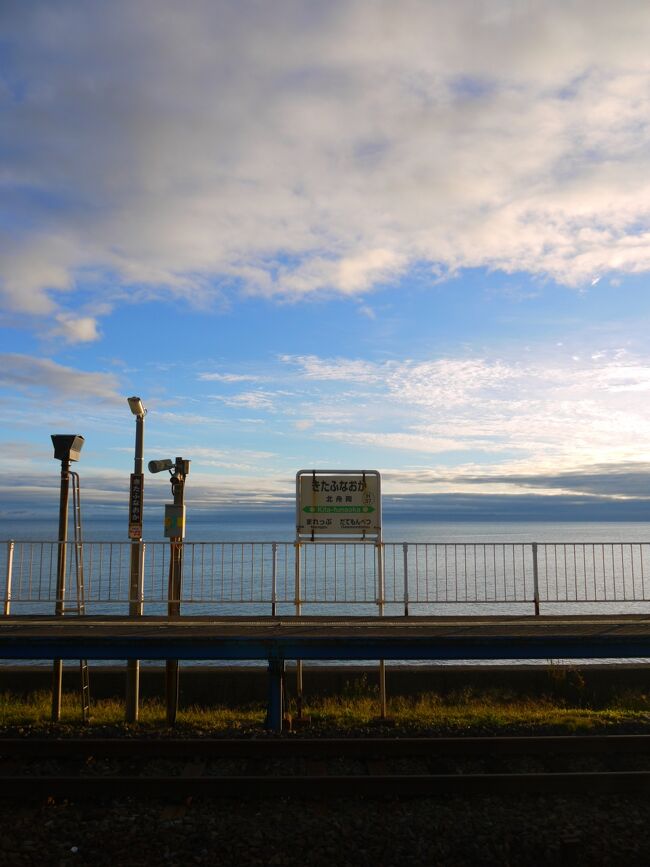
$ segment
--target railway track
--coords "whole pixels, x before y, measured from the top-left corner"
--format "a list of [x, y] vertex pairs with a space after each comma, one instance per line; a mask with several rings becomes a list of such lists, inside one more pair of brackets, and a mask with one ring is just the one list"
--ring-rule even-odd
[[250, 739], [34, 739], [0, 739], [0, 798], [18, 800], [154, 797], [174, 800], [191, 797], [246, 798], [415, 797], [470, 794], [583, 793], [650, 794], [650, 735], [608, 735], [596, 736], [345, 739], [270, 738]]

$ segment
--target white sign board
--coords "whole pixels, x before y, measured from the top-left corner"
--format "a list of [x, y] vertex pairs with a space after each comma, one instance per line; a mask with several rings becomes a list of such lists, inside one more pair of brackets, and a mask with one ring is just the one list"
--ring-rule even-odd
[[376, 539], [381, 539], [381, 497], [380, 474], [376, 471], [301, 470], [297, 475], [297, 538], [311, 538], [333, 536], [353, 536]]

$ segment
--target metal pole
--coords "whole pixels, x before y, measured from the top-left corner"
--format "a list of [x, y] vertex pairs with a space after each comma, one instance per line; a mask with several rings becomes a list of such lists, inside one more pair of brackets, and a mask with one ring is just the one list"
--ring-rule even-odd
[[[175, 617], [180, 615], [180, 603], [183, 556], [183, 536], [170, 537], [170, 557], [168, 595], [168, 617]], [[166, 660], [166, 686], [167, 720], [169, 726], [175, 725], [178, 710], [179, 690], [179, 665], [178, 660]], [[174, 505], [182, 508], [184, 500], [184, 464], [181, 458], [177, 458], [174, 473], [171, 479]]]
[[[130, 562], [129, 606], [129, 617], [135, 617], [141, 616], [143, 612], [142, 603], [141, 584], [143, 554], [142, 533], [132, 539]], [[127, 723], [136, 723], [139, 718], [139, 694], [140, 660], [128, 660], [126, 678], [126, 708], [125, 715]], [[134, 475], [139, 475], [141, 479], [140, 497], [143, 496], [144, 481], [143, 477], [144, 427], [144, 414], [136, 415], [135, 453], [134, 460]]]
[[277, 542], [272, 542], [272, 578], [271, 601], [271, 613], [274, 618], [276, 615], [277, 591]]
[[409, 616], [409, 601], [408, 578], [408, 543], [403, 543], [403, 566], [404, 574], [403, 578], [404, 598], [404, 615]]
[[376, 542], [377, 558], [378, 580], [378, 599], [377, 599], [379, 615], [383, 617], [385, 608], [385, 579], [384, 568], [383, 545], [381, 541]]
[[[61, 617], [64, 613], [64, 606], [67, 550], [68, 512], [70, 469], [70, 459], [61, 459], [61, 466], [58, 545], [57, 568], [57, 583], [56, 592], [55, 615]], [[52, 683], [52, 701], [51, 718], [53, 722], [58, 722], [61, 716], [62, 682], [63, 669], [62, 660], [56, 658], [53, 662]]]
[[[301, 545], [299, 541], [295, 542], [295, 611], [298, 617], [301, 613], [301, 563], [300, 559]], [[297, 718], [302, 720], [303, 688], [303, 662], [299, 658], [296, 662], [296, 702]]]
[[[385, 584], [384, 569], [383, 544], [380, 538], [376, 544], [378, 577], [378, 599], [379, 615], [383, 617], [385, 606]], [[384, 659], [380, 659], [379, 664], [379, 681], [380, 703], [380, 718], [385, 719], [387, 715], [386, 686], [386, 678], [385, 663]]]
[[[168, 614], [171, 618], [180, 614], [179, 591], [179, 578], [182, 553], [182, 543], [179, 537], [173, 537], [170, 541], [170, 556], [168, 598]], [[175, 725], [177, 716], [179, 695], [179, 665], [178, 660], [167, 659], [166, 664], [166, 688], [167, 722], [170, 726]]]
[[537, 617], [540, 613], [539, 584], [538, 565], [538, 547], [537, 543], [533, 543], [532, 549], [533, 557], [533, 568], [534, 590], [534, 612]]
[[300, 560], [301, 548], [301, 543], [297, 540], [295, 543], [295, 574], [294, 597], [295, 612], [296, 616], [300, 616], [301, 612], [301, 564]]
[[12, 576], [13, 568], [14, 548], [15, 544], [13, 540], [7, 541], [7, 562], [6, 579], [3, 614], [6, 616], [10, 615], [10, 611], [12, 591]]
[[284, 713], [284, 659], [274, 657], [270, 657], [268, 661], [268, 699], [266, 723], [266, 728], [271, 731], [282, 732]]

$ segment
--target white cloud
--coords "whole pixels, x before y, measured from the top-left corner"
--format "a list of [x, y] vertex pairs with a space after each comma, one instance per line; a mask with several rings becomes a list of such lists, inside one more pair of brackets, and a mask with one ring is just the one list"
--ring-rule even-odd
[[[601, 346], [579, 346], [579, 362], [572, 359], [574, 347], [531, 346], [525, 355], [513, 348], [497, 357], [460, 356], [372, 362], [340, 357], [331, 360], [313, 355], [282, 358], [283, 364], [264, 366], [264, 374], [275, 387], [219, 396], [217, 405], [203, 402], [201, 417], [186, 411], [187, 403], [169, 411], [165, 402], [179, 403], [177, 397], [151, 399], [147, 434], [158, 437], [151, 454], [188, 454], [192, 459], [192, 499], [199, 504], [236, 502], [236, 490], [242, 491], [243, 502], [273, 502], [291, 495], [291, 467], [344, 465], [375, 466], [387, 474], [387, 493], [518, 492], [534, 488], [537, 493], [584, 492], [607, 496], [639, 496], [650, 460], [650, 404], [644, 397], [650, 390], [650, 357]], [[47, 416], [50, 431], [59, 428], [59, 419], [75, 419], [76, 428], [95, 435], [97, 419], [119, 431], [124, 455], [131, 454], [131, 427], [123, 393], [113, 375], [84, 372], [29, 355], [0, 355], [0, 388], [9, 390], [11, 398], [0, 396], [0, 408], [6, 420], [19, 413], [21, 425], [31, 426], [34, 415]], [[107, 448], [90, 434], [84, 460], [94, 501], [120, 502], [130, 466], [126, 458], [114, 481], [99, 479], [107, 462]], [[192, 424], [219, 424], [219, 449], [210, 428], [196, 440], [177, 442], [191, 433]], [[22, 450], [25, 471], [45, 460], [40, 444], [37, 452]], [[247, 437], [253, 421], [264, 425], [263, 440]], [[263, 419], [240, 419], [242, 406], [258, 410]], [[7, 467], [20, 447], [8, 445]]]
[[194, 445], [191, 448], [192, 455], [196, 458], [206, 461], [221, 461], [225, 459], [231, 459], [233, 456], [244, 457], [248, 460], [267, 460], [278, 456], [274, 452], [263, 450], [237, 449], [236, 451], [225, 449], [217, 449]]
[[[199, 472], [203, 472], [207, 469], [222, 471], [226, 470], [246, 474], [254, 473], [259, 476], [259, 465], [277, 459], [277, 455], [270, 451], [243, 449], [217, 449], [196, 445], [189, 445], [186, 452], [191, 455], [194, 466], [199, 468]], [[245, 488], [247, 483], [243, 483]]]
[[[642, 444], [650, 441], [650, 403], [642, 400], [630, 401], [630, 397], [650, 392], [650, 358], [635, 358], [617, 350], [590, 351], [578, 357], [532, 346], [529, 352], [501, 358], [451, 357], [417, 361], [407, 359], [376, 363], [342, 358], [329, 359], [312, 356], [284, 356], [281, 360], [297, 367], [300, 376], [311, 381], [313, 387], [294, 404], [296, 415], [314, 422], [312, 437], [344, 443], [355, 448], [369, 447], [396, 452], [419, 452], [455, 466], [459, 454], [472, 454], [503, 469], [511, 465], [513, 473], [532, 472], [533, 466], [550, 471], [582, 464], [642, 460], [650, 453]], [[363, 392], [337, 390], [332, 394], [330, 383], [355, 381], [364, 386]]]
[[251, 381], [255, 382], [260, 381], [261, 377], [254, 375], [228, 373], [210, 372], [203, 372], [198, 375], [198, 380], [203, 381], [213, 381], [229, 383], [233, 383]]
[[181, 413], [157, 409], [154, 403], [153, 411], [155, 420], [159, 420], [186, 427], [194, 425], [208, 425], [220, 424], [220, 420], [212, 417], [195, 413]]
[[[288, 0], [271, 4], [159, 0], [103, 3], [68, 0], [54, 5], [6, 2], [2, 18], [7, 60], [4, 67], [5, 154], [0, 182], [9, 231], [0, 240], [0, 283], [8, 308], [38, 315], [51, 314], [91, 273], [109, 272], [117, 298], [126, 286], [132, 299], [172, 293], [200, 304], [238, 283], [246, 291], [294, 298], [320, 291], [359, 294], [416, 266], [429, 265], [437, 275], [475, 265], [551, 276], [570, 285], [588, 284], [612, 272], [642, 273], [650, 269], [650, 61], [650, 14], [645, 0], [534, 0], [528, 3], [409, 0], [396, 4], [341, 0], [319, 5]], [[66, 332], [89, 339], [93, 329], [79, 324]]]
[[398, 275], [408, 262], [407, 258], [392, 250], [380, 248], [360, 251], [337, 259], [313, 256], [297, 268], [282, 267], [276, 284], [268, 287], [272, 292], [285, 295], [302, 295], [322, 289], [334, 289], [346, 295], [353, 295], [363, 293], [378, 284]]
[[76, 317], [71, 314], [61, 313], [55, 316], [57, 324], [50, 332], [53, 336], [62, 336], [67, 343], [72, 343], [93, 342], [99, 338], [96, 320], [92, 317]]
[[403, 432], [399, 433], [366, 431], [367, 432], [354, 432], [336, 431], [334, 432], [325, 432], [323, 436], [350, 444], [365, 447], [370, 446], [385, 449], [410, 450], [433, 455], [456, 451], [478, 450], [484, 453], [501, 452], [511, 450], [512, 446], [505, 443], [491, 442], [487, 439], [480, 439], [468, 437], [464, 431], [456, 437]]
[[49, 359], [33, 357], [27, 355], [6, 353], [0, 355], [0, 388], [18, 391], [31, 397], [41, 399], [45, 396], [48, 401], [70, 400], [83, 401], [89, 399], [112, 403], [117, 402], [124, 404], [124, 397], [118, 393], [119, 383], [115, 376], [107, 373], [83, 371], [59, 364]]
[[230, 396], [214, 395], [214, 399], [221, 401], [227, 406], [234, 407], [245, 407], [254, 409], [273, 410], [275, 405], [275, 396], [272, 392], [256, 391], [249, 391]]

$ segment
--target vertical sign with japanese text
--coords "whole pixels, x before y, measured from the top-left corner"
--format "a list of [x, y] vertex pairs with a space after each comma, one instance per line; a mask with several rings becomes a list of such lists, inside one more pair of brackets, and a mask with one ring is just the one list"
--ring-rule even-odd
[[129, 538], [139, 540], [142, 536], [143, 504], [143, 496], [144, 478], [143, 474], [138, 474], [132, 473], [130, 477], [129, 510]]
[[377, 471], [302, 470], [297, 475], [297, 537], [350, 536], [377, 539], [381, 539], [381, 501], [380, 476]]

